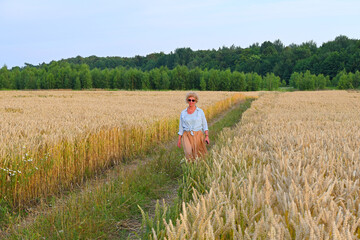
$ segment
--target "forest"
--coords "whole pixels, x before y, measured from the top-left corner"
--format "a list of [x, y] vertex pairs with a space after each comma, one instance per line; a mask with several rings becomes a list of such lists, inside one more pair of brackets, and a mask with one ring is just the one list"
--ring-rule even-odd
[[306, 42], [299, 45], [293, 44], [286, 46], [279, 40], [272, 42], [266, 41], [261, 44], [256, 43], [246, 48], [232, 46], [209, 50], [200, 50], [194, 51], [190, 48], [179, 48], [168, 54], [162, 53], [152, 53], [146, 56], [136, 56], [131, 58], [119, 57], [99, 57], [95, 56], [85, 57], [78, 56], [74, 58], [64, 59], [36, 65], [25, 63], [25, 67], [14, 67], [9, 70], [5, 64], [0, 70], [0, 89], [83, 89], [100, 88], [104, 89], [181, 90], [195, 89], [205, 90], [240, 91], [273, 90], [282, 87], [290, 87], [301, 90], [313, 90], [330, 88], [351, 89], [360, 87], [360, 40], [354, 39], [341, 35], [332, 40], [325, 43], [318, 47], [316, 43], [312, 41]]

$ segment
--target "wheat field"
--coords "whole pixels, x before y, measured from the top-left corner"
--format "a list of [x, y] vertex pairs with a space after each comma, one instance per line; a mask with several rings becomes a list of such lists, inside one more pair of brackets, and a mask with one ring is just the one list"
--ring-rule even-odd
[[[343, 239], [360, 239], [360, 231], [360, 92], [324, 91], [322, 92], [294, 92], [265, 94], [253, 103], [251, 108], [245, 112], [240, 123], [232, 130], [226, 129], [219, 140], [222, 144], [214, 147], [206, 178], [206, 185], [209, 189], [205, 194], [193, 193], [193, 202], [183, 203], [180, 218], [174, 222], [166, 222], [165, 239]], [[161, 235], [154, 230], [153, 239]]]
[[[159, 142], [163, 142], [176, 135], [178, 130], [178, 118], [180, 111], [186, 107], [185, 97], [186, 91], [149, 92], [143, 91], [9, 91], [0, 93], [0, 199], [15, 208], [20, 208], [33, 202], [42, 197], [46, 197], [83, 180], [101, 170], [137, 154], [148, 151]], [[204, 109], [209, 119], [246, 97], [242, 94], [230, 92], [200, 92], [198, 106]]]

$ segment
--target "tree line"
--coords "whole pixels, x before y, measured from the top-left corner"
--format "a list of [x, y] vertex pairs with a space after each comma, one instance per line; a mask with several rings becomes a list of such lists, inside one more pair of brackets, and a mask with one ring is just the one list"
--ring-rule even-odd
[[76, 90], [96, 88], [109, 89], [146, 90], [188, 90], [192, 89], [218, 91], [243, 91], [276, 90], [280, 87], [291, 87], [301, 90], [317, 90], [329, 88], [348, 89], [360, 88], [360, 70], [353, 73], [347, 73], [345, 69], [341, 71], [332, 79], [328, 76], [321, 74], [313, 74], [308, 70], [304, 72], [294, 72], [290, 77], [288, 84], [278, 76], [273, 73], [267, 73], [264, 77], [255, 72], [248, 73], [228, 70], [209, 69], [202, 70], [198, 67], [191, 69], [185, 66], [177, 66], [171, 70], [166, 67], [155, 68], [149, 71], [143, 71], [137, 68], [126, 68], [121, 66], [113, 69], [102, 69], [96, 68], [92, 69], [86, 64], [82, 64], [78, 65], [65, 62], [54, 62], [41, 68], [31, 67], [20, 68], [16, 67], [10, 70], [4, 65], [0, 70], [0, 89], [72, 89]]
[[330, 80], [329, 76], [325, 76], [322, 74], [317, 75], [311, 74], [308, 69], [305, 73], [299, 72], [301, 73], [295, 72], [290, 76], [289, 85], [295, 89], [304, 90], [317, 90], [324, 89], [330, 87], [341, 89], [360, 89], [360, 71], [356, 71], [355, 73], [348, 73], [344, 70], [338, 73], [335, 77]]
[[72, 89], [76, 90], [93, 88], [112, 89], [143, 90], [188, 90], [193, 89], [219, 91], [243, 91], [274, 90], [278, 88], [286, 82], [281, 83], [280, 77], [276, 76], [271, 72], [263, 77], [256, 73], [247, 73], [227, 70], [223, 71], [217, 69], [203, 70], [198, 67], [190, 70], [188, 67], [179, 65], [171, 70], [166, 67], [155, 68], [149, 71], [143, 71], [137, 68], [126, 68], [121, 66], [111, 69], [106, 68], [102, 70], [98, 68], [91, 69], [87, 64], [83, 64], [77, 65], [64, 62], [54, 62], [49, 65], [38, 68], [29, 66], [22, 69], [16, 67], [10, 70], [5, 66], [0, 69], [0, 89]]

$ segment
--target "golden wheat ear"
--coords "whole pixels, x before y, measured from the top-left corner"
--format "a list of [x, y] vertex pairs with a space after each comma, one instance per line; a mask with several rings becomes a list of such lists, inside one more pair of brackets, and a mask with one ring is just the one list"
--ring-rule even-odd
[[220, 138], [221, 142], [226, 143], [212, 150], [212, 164], [206, 172], [206, 185], [201, 187], [209, 190], [201, 193], [193, 189], [193, 200], [183, 205], [182, 212], [178, 220], [167, 223], [167, 239], [338, 239], [360, 239], [360, 233], [360, 187], [359, 183], [360, 171], [360, 134], [360, 94], [355, 92], [337, 91], [322, 91], [320, 92], [302, 92], [272, 93], [264, 94], [243, 114], [241, 123], [234, 129], [224, 131]]

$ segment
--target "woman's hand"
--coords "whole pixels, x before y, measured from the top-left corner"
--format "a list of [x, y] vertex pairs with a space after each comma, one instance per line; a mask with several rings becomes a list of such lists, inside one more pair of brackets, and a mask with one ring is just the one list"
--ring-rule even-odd
[[207, 136], [206, 134], [205, 141], [208, 145], [210, 143], [209, 138], [208, 134]]
[[179, 138], [177, 145], [180, 149], [181, 147], [181, 140]]

